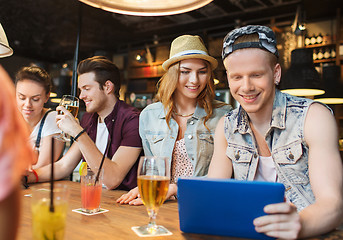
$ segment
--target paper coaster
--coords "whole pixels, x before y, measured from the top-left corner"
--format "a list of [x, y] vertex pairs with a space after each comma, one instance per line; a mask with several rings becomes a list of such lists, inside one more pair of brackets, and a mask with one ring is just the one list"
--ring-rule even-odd
[[138, 228], [140, 228], [139, 226], [135, 226], [130, 228], [140, 237], [151, 237], [166, 236], [172, 235], [173, 233], [169, 231], [169, 230], [162, 226], [158, 226], [164, 229], [165, 231], [165, 233], [153, 235], [148, 235], [142, 234], [138, 232]]
[[101, 209], [97, 212], [93, 213], [89, 213], [83, 212], [81, 208], [72, 210], [74, 212], [85, 215], [89, 216], [99, 214], [101, 214], [109, 211], [110, 210], [99, 208]]

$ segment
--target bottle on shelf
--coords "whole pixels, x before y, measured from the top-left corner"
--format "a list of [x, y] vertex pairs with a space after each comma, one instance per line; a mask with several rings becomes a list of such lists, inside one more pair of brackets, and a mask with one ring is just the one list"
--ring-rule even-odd
[[311, 45], [312, 45], [316, 44], [316, 40], [317, 42], [315, 34], [313, 34], [310, 40], [311, 40]]
[[319, 48], [318, 51], [317, 56], [317, 60], [322, 60], [324, 57], [323, 49], [321, 48]]
[[330, 59], [331, 58], [331, 54], [330, 49], [331, 48], [328, 47], [324, 48], [324, 54], [323, 55], [324, 59]]
[[316, 38], [316, 44], [322, 44], [323, 42], [323, 37], [321, 33], [319, 33]]
[[314, 61], [318, 59], [318, 51], [319, 50], [315, 49], [313, 51], [313, 59]]
[[334, 58], [332, 59], [336, 58], [336, 52], [335, 48], [332, 48], [330, 54], [331, 54], [331, 58]]
[[306, 47], [307, 46], [311, 44], [311, 42], [310, 35], [309, 37], [306, 33], [304, 41]]

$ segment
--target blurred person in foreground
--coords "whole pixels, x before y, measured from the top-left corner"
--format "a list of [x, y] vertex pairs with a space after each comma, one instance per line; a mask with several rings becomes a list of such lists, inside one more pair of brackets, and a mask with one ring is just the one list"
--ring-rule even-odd
[[[55, 119], [58, 112], [44, 107], [44, 104], [48, 101], [50, 96], [51, 82], [49, 74], [43, 69], [37, 66], [30, 66], [28, 67], [24, 67], [19, 70], [16, 75], [15, 82], [17, 106], [24, 119], [27, 123], [31, 132], [30, 135], [29, 141], [36, 153], [38, 159], [36, 164], [31, 167], [34, 168], [39, 168], [48, 164], [51, 163], [51, 138], [62, 131], [57, 127]], [[64, 142], [60, 141], [54, 141], [54, 161], [58, 160], [64, 148]]]
[[246, 26], [230, 32], [224, 39], [222, 56], [227, 73], [228, 82], [231, 94], [239, 102], [240, 107], [231, 112], [220, 120], [216, 130], [214, 152], [207, 177], [222, 178], [234, 178], [240, 180], [257, 180], [283, 183], [286, 190], [285, 194], [286, 202], [267, 205], [264, 209], [267, 215], [254, 219], [254, 223], [256, 231], [273, 237], [285, 239], [294, 239], [314, 236], [328, 232], [338, 226], [343, 219], [342, 174], [342, 163], [338, 148], [338, 133], [334, 117], [328, 107], [318, 102], [285, 94], [276, 89], [281, 77], [281, 68], [278, 62], [278, 53], [275, 34], [270, 28], [263, 26]]
[[[217, 68], [217, 60], [210, 56], [202, 40], [199, 36], [183, 35], [175, 38], [171, 45], [170, 58], [163, 63], [163, 68], [167, 71], [160, 80], [158, 84], [158, 91], [156, 97], [157, 102], [146, 107], [140, 114], [139, 132], [142, 139], [143, 147], [145, 155], [150, 156], [163, 156], [168, 157], [171, 168], [171, 179], [167, 195], [167, 199], [172, 196], [176, 196], [177, 192], [177, 181], [178, 177], [189, 176], [206, 176], [213, 151], [213, 139], [214, 133], [217, 123], [226, 113], [232, 109], [230, 105], [215, 100], [213, 69]], [[138, 192], [138, 188], [136, 188], [121, 197], [116, 201], [123, 204], [138, 205], [143, 204]]]
[[32, 150], [27, 141], [29, 135], [29, 131], [25, 123], [16, 106], [15, 91], [14, 86], [4, 69], [0, 65], [0, 81], [1, 85], [0, 90], [0, 240], [12, 240], [16, 238], [19, 219], [20, 199], [20, 180], [25, 170], [29, 168], [34, 162], [34, 158]]
[[[54, 174], [55, 179], [61, 179], [69, 176], [81, 160], [87, 162], [89, 168], [95, 172], [96, 168], [99, 168], [103, 155], [105, 156], [102, 168], [104, 169], [103, 184], [109, 189], [118, 189], [129, 190], [137, 186], [137, 160], [141, 152], [142, 146], [138, 128], [139, 120], [139, 111], [133, 107], [128, 105], [119, 98], [119, 91], [121, 86], [120, 73], [116, 65], [106, 58], [101, 56], [95, 56], [81, 61], [78, 66], [78, 86], [80, 90], [79, 98], [85, 102], [86, 108], [86, 112], [83, 116], [80, 124], [71, 113], [62, 106], [58, 106], [55, 110], [64, 112], [60, 115], [57, 115], [56, 120], [57, 126], [65, 133], [69, 134], [74, 140], [74, 142], [67, 152], [60, 160], [55, 163]], [[50, 178], [50, 165], [36, 169], [37, 175], [29, 174], [29, 182], [35, 182], [48, 181]]]

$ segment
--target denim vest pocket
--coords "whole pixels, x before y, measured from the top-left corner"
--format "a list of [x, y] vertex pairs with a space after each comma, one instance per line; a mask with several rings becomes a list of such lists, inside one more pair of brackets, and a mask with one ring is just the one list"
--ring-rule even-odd
[[163, 136], [159, 134], [150, 134], [152, 135], [147, 135], [147, 137], [148, 141], [154, 143], [152, 144], [156, 144], [164, 139], [164, 136]]
[[153, 155], [160, 155], [161, 149], [162, 147], [163, 141], [165, 138], [166, 137], [160, 134], [147, 134], [146, 137], [148, 141], [150, 144], [150, 148]]
[[275, 161], [280, 164], [294, 164], [300, 159], [303, 154], [303, 152], [302, 145], [300, 141], [296, 141], [281, 148], [277, 150], [273, 153]]
[[308, 167], [306, 159], [303, 155], [303, 149], [302, 145], [300, 141], [296, 141], [286, 146], [281, 149], [276, 151], [273, 155], [275, 162], [279, 165], [281, 169], [280, 169], [290, 182], [297, 185], [305, 185], [309, 184]]
[[240, 146], [229, 144], [226, 150], [226, 154], [231, 160], [233, 165], [234, 173], [234, 178], [240, 180], [247, 180], [248, 176], [248, 172], [250, 167], [250, 164], [252, 160], [254, 155], [253, 150], [250, 150], [242, 146]]
[[233, 145], [229, 144], [226, 151], [227, 156], [234, 162], [241, 163], [250, 163], [253, 156], [253, 152], [241, 146]]
[[200, 133], [198, 137], [200, 141], [203, 141], [209, 144], [213, 144], [212, 145], [214, 144], [214, 140], [212, 134], [210, 133]]

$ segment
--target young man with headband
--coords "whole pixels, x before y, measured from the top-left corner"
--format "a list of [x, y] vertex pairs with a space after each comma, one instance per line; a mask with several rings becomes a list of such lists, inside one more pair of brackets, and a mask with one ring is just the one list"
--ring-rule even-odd
[[214, 152], [209, 170], [208, 177], [233, 178], [240, 180], [253, 180], [277, 182], [284, 183], [286, 190], [285, 194], [286, 202], [268, 205], [264, 209], [267, 215], [254, 219], [254, 224], [257, 231], [273, 237], [285, 239], [293, 239], [314, 236], [327, 232], [338, 226], [343, 216], [342, 185], [342, 163], [338, 148], [338, 133], [335, 120], [329, 108], [324, 105], [305, 98], [300, 98], [282, 93], [276, 88], [281, 78], [281, 68], [278, 62], [278, 53], [275, 34], [270, 28], [263, 26], [246, 26], [232, 31], [225, 37], [222, 56], [226, 70], [230, 91], [235, 100], [239, 102], [240, 107], [231, 112], [220, 120], [216, 130]]

